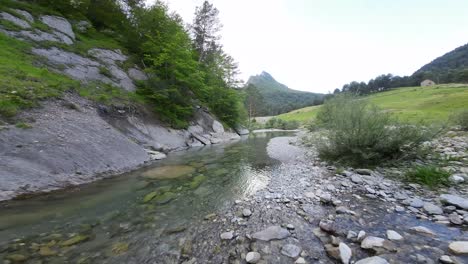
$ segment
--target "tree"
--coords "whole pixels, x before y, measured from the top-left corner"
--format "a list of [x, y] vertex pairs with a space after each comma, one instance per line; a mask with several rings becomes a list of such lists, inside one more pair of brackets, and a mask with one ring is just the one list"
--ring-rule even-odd
[[252, 119], [257, 116], [261, 114], [265, 107], [265, 103], [263, 97], [259, 91], [254, 85], [250, 84], [244, 89], [245, 94], [245, 98], [244, 103], [245, 107], [247, 110], [249, 126]]
[[219, 33], [222, 27], [218, 17], [219, 11], [211, 4], [207, 1], [204, 1], [202, 6], [196, 8], [195, 17], [192, 26], [192, 32], [194, 39], [194, 43], [195, 49], [198, 53], [199, 58], [198, 59], [199, 62], [204, 62], [208, 56], [210, 52], [214, 52], [218, 49]]

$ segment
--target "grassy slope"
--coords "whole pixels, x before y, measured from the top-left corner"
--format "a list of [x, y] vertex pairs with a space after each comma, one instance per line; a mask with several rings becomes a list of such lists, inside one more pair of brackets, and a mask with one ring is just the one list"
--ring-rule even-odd
[[[128, 93], [120, 89], [103, 84], [96, 84], [83, 85], [63, 75], [52, 72], [43, 67], [37, 66], [37, 62], [42, 59], [32, 55], [30, 51], [33, 46], [48, 48], [53, 45], [69, 51], [78, 53], [85, 56], [89, 48], [104, 48], [113, 49], [122, 48], [114, 38], [91, 29], [87, 34], [81, 34], [77, 33], [77, 40], [75, 44], [69, 46], [62, 44], [46, 42], [40, 43], [29, 43], [17, 40], [0, 33], [0, 118], [11, 119], [22, 109], [38, 106], [40, 101], [46, 99], [60, 96], [64, 91], [71, 90], [75, 90], [81, 95], [90, 99], [106, 103], [112, 101], [118, 101], [123, 103], [138, 100], [137, 96], [133, 93]], [[31, 12], [35, 15], [51, 13], [44, 9], [31, 4], [8, 1], [2, 1], [2, 5], [0, 10], [16, 15], [9, 7], [13, 8], [17, 7], [30, 11], [35, 11], [40, 10], [40, 12]], [[49, 28], [42, 29], [43, 25], [39, 25], [40, 29], [44, 30]], [[11, 30], [15, 30], [15, 28], [11, 28], [3, 26]]]
[[[395, 114], [401, 119], [406, 121], [415, 122], [423, 120], [429, 122], [447, 121], [453, 113], [457, 112], [463, 109], [468, 109], [468, 86], [454, 85], [441, 85], [432, 87], [410, 87], [400, 88], [385, 92], [371, 95], [365, 98], [378, 106]], [[309, 107], [300, 109], [284, 114], [278, 116], [281, 118], [287, 120], [307, 121], [315, 117], [319, 107]]]

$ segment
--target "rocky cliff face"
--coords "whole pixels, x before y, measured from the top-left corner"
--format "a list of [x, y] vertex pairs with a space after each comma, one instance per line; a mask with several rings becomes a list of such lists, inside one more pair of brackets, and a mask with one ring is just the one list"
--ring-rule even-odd
[[[100, 105], [69, 92], [59, 100], [43, 102], [43, 106], [20, 114], [21, 119], [34, 121], [32, 128], [24, 129], [10, 125], [0, 126], [0, 200], [10, 199], [20, 194], [47, 191], [84, 183], [132, 169], [152, 160], [164, 158], [168, 152], [198, 146], [203, 146], [241, 138], [235, 131], [226, 130], [221, 123], [205, 109], [199, 107], [189, 129], [177, 130], [165, 126], [153, 114], [142, 107], [134, 112], [122, 107]], [[41, 66], [66, 75], [83, 83], [94, 81], [110, 84], [128, 91], [135, 91], [134, 81], [147, 79], [146, 74], [135, 66], [125, 70], [122, 66], [129, 58], [119, 50], [93, 48], [88, 51], [86, 56], [63, 50], [57, 47], [44, 48], [38, 45], [30, 52], [43, 58]], [[70, 45], [74, 43], [75, 37], [71, 23], [64, 18], [53, 16], [34, 17], [24, 10], [15, 10], [21, 17], [4, 12], [0, 12], [0, 19], [7, 20], [22, 29], [17, 31], [9, 30], [0, 27], [0, 32], [19, 39], [36, 43], [45, 41]], [[47, 32], [33, 28], [30, 24], [37, 20], [50, 27]], [[75, 29], [86, 30], [88, 26], [82, 20], [74, 25]], [[102, 68], [106, 69], [105, 75]]]

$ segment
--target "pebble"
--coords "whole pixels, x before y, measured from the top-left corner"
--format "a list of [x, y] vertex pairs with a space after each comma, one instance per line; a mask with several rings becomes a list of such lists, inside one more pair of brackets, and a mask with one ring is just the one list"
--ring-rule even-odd
[[289, 230], [294, 230], [295, 229], [294, 225], [290, 224], [287, 224], [286, 228]]
[[252, 214], [251, 210], [249, 209], [243, 209], [242, 213], [244, 217], [250, 217]]
[[363, 182], [362, 178], [360, 178], [362, 177], [356, 174], [353, 174], [351, 177], [351, 181], [354, 183], [359, 184]]
[[449, 250], [453, 253], [459, 255], [463, 255], [468, 254], [468, 241], [456, 241], [449, 244]]
[[361, 248], [366, 249], [371, 249], [377, 247], [383, 247], [383, 242], [384, 244], [385, 239], [377, 237], [371, 236], [367, 236], [361, 243]]
[[448, 218], [451, 223], [455, 225], [460, 225], [464, 222], [463, 221], [460, 216], [456, 213], [455, 212], [451, 214], [450, 214]]
[[246, 255], [245, 259], [247, 263], [258, 263], [260, 261], [261, 257], [260, 253], [256, 252], [248, 252]]
[[362, 241], [366, 235], [366, 232], [362, 230], [360, 231], [359, 232], [357, 236], [357, 240], [359, 241]]
[[389, 262], [384, 259], [383, 258], [378, 256], [373, 256], [375, 257], [371, 257], [359, 260], [360, 261], [355, 262], [355, 264], [389, 264]]
[[264, 241], [268, 241], [276, 239], [283, 239], [289, 236], [290, 234], [288, 230], [284, 229], [279, 226], [271, 226], [261, 231], [255, 233], [251, 236], [255, 239]]
[[387, 230], [386, 235], [387, 233], [387, 237], [389, 240], [396, 241], [402, 240], [403, 238], [400, 234], [393, 230]]
[[439, 260], [441, 263], [446, 264], [451, 264], [456, 263], [449, 257], [451, 256], [445, 255], [444, 255], [440, 257]]
[[234, 232], [232, 231], [228, 231], [230, 232], [225, 232], [220, 235], [221, 239], [224, 240], [229, 240], [233, 239], [234, 235]]
[[409, 229], [412, 230], [416, 232], [425, 234], [433, 236], [437, 235], [433, 232], [433, 231], [425, 227], [421, 226], [416, 226]]
[[300, 257], [293, 263], [298, 264], [306, 264], [306, 260], [302, 257]]
[[451, 205], [464, 209], [468, 209], [468, 199], [463, 198], [455, 195], [447, 194], [441, 194], [440, 197], [441, 202], [447, 204]]
[[426, 202], [425, 204], [424, 202], [423, 208], [428, 214], [433, 215], [439, 215], [443, 214], [443, 210], [438, 206], [431, 203]]
[[349, 246], [344, 243], [339, 243], [339, 250], [340, 258], [343, 264], [347, 264], [349, 263], [352, 256], [352, 251], [349, 247]]
[[288, 244], [284, 246], [283, 246], [281, 250], [281, 254], [295, 259], [296, 258], [299, 256], [302, 250], [300, 247], [293, 244]]

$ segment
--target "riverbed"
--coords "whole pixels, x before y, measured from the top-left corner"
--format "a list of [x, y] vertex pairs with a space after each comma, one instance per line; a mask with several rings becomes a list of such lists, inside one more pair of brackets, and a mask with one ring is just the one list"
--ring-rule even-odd
[[[467, 263], [467, 256], [453, 255], [448, 248], [452, 241], [468, 241], [467, 224], [455, 225], [429, 214], [414, 204], [417, 198], [421, 203], [434, 202], [434, 192], [386, 178], [377, 172], [355, 171], [338, 172], [337, 168], [321, 162], [309, 148], [302, 147], [294, 133], [259, 133], [235, 142], [173, 153], [166, 159], [129, 173], [75, 188], [22, 200], [11, 201], [2, 204], [0, 211], [0, 261], [8, 263], [245, 263], [255, 252], [259, 258], [255, 263], [345, 263], [343, 256], [355, 261], [376, 256], [388, 262], [374, 263], [436, 263], [443, 255], [456, 263]], [[387, 231], [397, 232], [402, 239], [392, 240]], [[365, 239], [371, 240], [374, 244], [364, 249]], [[456, 210], [462, 216], [464, 210]], [[349, 251], [339, 250], [348, 247]]]

